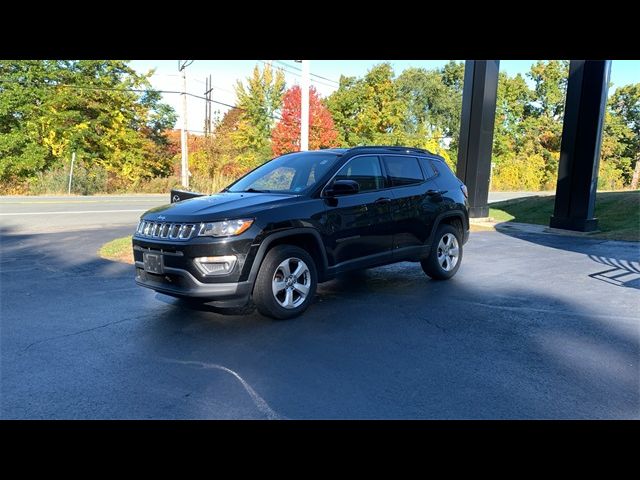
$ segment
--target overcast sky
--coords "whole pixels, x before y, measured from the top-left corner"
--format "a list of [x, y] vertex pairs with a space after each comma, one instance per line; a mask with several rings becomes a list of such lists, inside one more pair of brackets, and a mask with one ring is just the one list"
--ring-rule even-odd
[[[203, 96], [205, 89], [205, 80], [210, 74], [213, 88], [212, 99], [224, 103], [234, 105], [236, 101], [234, 86], [237, 80], [243, 80], [250, 75], [256, 64], [263, 68], [265, 62], [271, 61], [273, 66], [283, 69], [288, 87], [300, 83], [300, 65], [292, 60], [196, 60], [187, 69], [187, 92]], [[337, 89], [337, 83], [341, 75], [361, 77], [374, 65], [385, 60], [315, 60], [310, 62], [311, 82], [322, 96], [327, 96]], [[132, 67], [142, 73], [155, 69], [155, 73], [151, 79], [152, 86], [158, 90], [181, 91], [182, 87], [177, 60], [136, 60], [131, 62]], [[611, 69], [612, 93], [617, 86], [640, 82], [640, 61], [632, 60], [613, 60]], [[195, 133], [202, 132], [204, 125], [205, 101], [188, 96], [187, 107], [188, 128]], [[429, 69], [440, 67], [448, 62], [445, 60], [390, 60], [397, 76], [407, 67], [421, 67]], [[534, 60], [502, 60], [499, 68], [512, 76], [518, 73], [526, 74]], [[180, 94], [163, 94], [164, 101], [174, 107], [179, 117], [177, 128], [182, 125], [182, 110]], [[213, 103], [213, 111], [225, 112], [229, 107]]]

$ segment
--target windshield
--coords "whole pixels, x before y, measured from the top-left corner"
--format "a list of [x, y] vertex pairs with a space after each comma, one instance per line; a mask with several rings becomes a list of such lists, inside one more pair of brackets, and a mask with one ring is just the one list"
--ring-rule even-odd
[[315, 185], [334, 164], [340, 155], [336, 153], [324, 152], [297, 152], [278, 157], [264, 164], [240, 179], [225, 190], [229, 192], [271, 192], [299, 194]]

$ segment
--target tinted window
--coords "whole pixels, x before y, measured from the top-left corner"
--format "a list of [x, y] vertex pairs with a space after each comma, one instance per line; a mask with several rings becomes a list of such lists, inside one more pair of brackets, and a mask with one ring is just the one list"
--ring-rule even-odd
[[351, 160], [340, 169], [334, 180], [347, 179], [357, 181], [361, 191], [370, 191], [384, 188], [384, 179], [379, 160], [377, 156], [360, 156]]
[[404, 156], [389, 156], [384, 158], [386, 169], [391, 181], [391, 186], [401, 186], [414, 184], [423, 182], [424, 180], [417, 158]]
[[250, 189], [292, 193], [298, 193], [311, 188], [335, 163], [340, 154], [325, 152], [297, 152], [276, 158], [264, 164], [246, 175], [230, 186], [227, 190], [233, 192], [245, 191]]
[[435, 166], [429, 159], [425, 158], [419, 158], [420, 163], [422, 167], [422, 169], [426, 179], [432, 178], [438, 174], [438, 172]]
[[252, 188], [264, 190], [277, 191], [285, 191], [290, 190], [292, 181], [296, 172], [295, 168], [282, 166], [277, 168], [256, 181], [252, 184]]

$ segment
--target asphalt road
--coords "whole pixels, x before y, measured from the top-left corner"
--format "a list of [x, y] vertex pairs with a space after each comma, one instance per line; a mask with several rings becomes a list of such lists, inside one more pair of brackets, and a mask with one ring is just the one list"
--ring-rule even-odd
[[[194, 308], [134, 285], [132, 266], [103, 260], [95, 255], [103, 241], [131, 233], [139, 213], [126, 212], [128, 224], [117, 226], [108, 223], [125, 221], [115, 213], [99, 213], [103, 227], [74, 230], [75, 221], [91, 226], [87, 213], [32, 215], [35, 221], [20, 228], [0, 216], [0, 419], [87, 418], [248, 418], [252, 419], [301, 418], [640, 418], [640, 253], [638, 244], [517, 232], [479, 232], [471, 235], [458, 276], [447, 282], [429, 281], [417, 264], [403, 263], [341, 278], [320, 286], [315, 302], [303, 317], [289, 321], [274, 321], [255, 314], [243, 316], [223, 314], [209, 307]], [[45, 208], [72, 209], [66, 204], [3, 204], [2, 212]], [[37, 232], [33, 226], [46, 225], [54, 217], [68, 222], [66, 231]], [[116, 209], [97, 202], [90, 209]]]
[[105, 226], [136, 225], [140, 215], [147, 210], [157, 206], [169, 203], [169, 193], [165, 195], [64, 196], [35, 196], [31, 197], [19, 196], [8, 196], [0, 197], [0, 225], [6, 228], [18, 229], [22, 231], [38, 232], [43, 231], [48, 232], [82, 228], [104, 228]]

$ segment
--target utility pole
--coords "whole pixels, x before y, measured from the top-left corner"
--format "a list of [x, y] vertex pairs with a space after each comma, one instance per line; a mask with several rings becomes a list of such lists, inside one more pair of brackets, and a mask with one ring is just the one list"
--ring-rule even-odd
[[302, 64], [301, 86], [301, 118], [300, 141], [300, 151], [307, 151], [309, 148], [309, 96], [310, 74], [310, 65], [308, 60], [302, 60], [300, 61], [296, 61]]
[[192, 64], [194, 62], [192, 61], [179, 62], [179, 70], [182, 74], [182, 81], [183, 85], [182, 92], [182, 109], [183, 123], [181, 131], [181, 167], [182, 187], [189, 188], [188, 158], [188, 138], [187, 115], [187, 96], [186, 67]]
[[68, 192], [69, 196], [71, 194], [71, 190], [73, 173], [74, 164], [76, 155], [75, 150], [72, 154], [72, 156], [70, 168], [69, 182], [68, 187]]
[[211, 115], [212, 111], [211, 100], [211, 93], [213, 89], [211, 85], [211, 76], [210, 74], [206, 81], [206, 85], [204, 95], [206, 100], [205, 111], [205, 136], [208, 137], [211, 132]]

